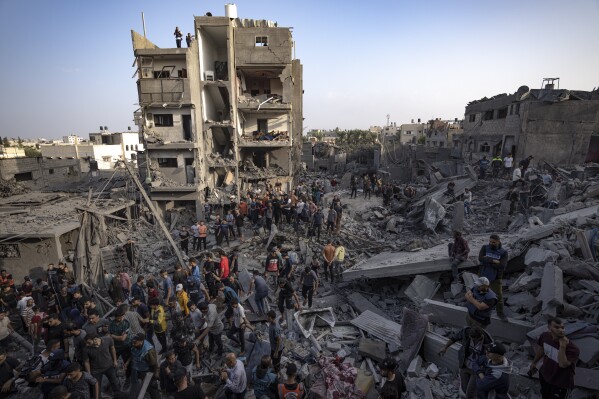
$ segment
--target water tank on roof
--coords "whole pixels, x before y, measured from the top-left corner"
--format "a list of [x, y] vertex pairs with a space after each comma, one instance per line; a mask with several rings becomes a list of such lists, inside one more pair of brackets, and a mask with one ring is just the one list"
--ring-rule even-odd
[[231, 19], [236, 19], [237, 17], [237, 8], [235, 4], [233, 3], [228, 3], [226, 4], [225, 5], [225, 16]]

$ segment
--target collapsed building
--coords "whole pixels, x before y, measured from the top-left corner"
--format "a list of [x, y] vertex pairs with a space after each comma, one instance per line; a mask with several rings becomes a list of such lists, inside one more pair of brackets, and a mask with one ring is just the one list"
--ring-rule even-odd
[[279, 183], [288, 190], [292, 185], [300, 164], [303, 100], [302, 65], [293, 55], [295, 45], [290, 28], [279, 27], [276, 22], [237, 18], [235, 6], [226, 9], [231, 14], [223, 17], [209, 16], [194, 17], [195, 39], [189, 48], [158, 48], [145, 37], [132, 30], [132, 39], [137, 71], [137, 84], [140, 108], [134, 113], [147, 150], [140, 155], [140, 175], [149, 185], [150, 196], [161, 212], [182, 205], [193, 205], [198, 216], [204, 212], [201, 206], [207, 188], [216, 194], [206, 196], [208, 202], [221, 203], [225, 194], [239, 196], [239, 192], [253, 188], [266, 182]]

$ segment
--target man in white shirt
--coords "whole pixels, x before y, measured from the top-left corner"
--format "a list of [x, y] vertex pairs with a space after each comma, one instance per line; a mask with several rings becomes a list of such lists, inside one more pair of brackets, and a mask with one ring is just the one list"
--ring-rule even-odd
[[[227, 333], [227, 337], [232, 340], [236, 342], [240, 345], [240, 351], [239, 356], [243, 356], [245, 353], [245, 328], [247, 327], [251, 328], [250, 322], [245, 315], [245, 310], [236, 298], [231, 299], [231, 303], [233, 310], [233, 323], [231, 327]], [[237, 337], [235, 336], [237, 333]]]
[[515, 167], [512, 177], [512, 187], [515, 187], [518, 183], [519, 182], [523, 182], [522, 177], [522, 167], [517, 167], [516, 169]]
[[503, 159], [504, 169], [504, 176], [508, 176], [509, 177], [512, 173], [513, 162], [513, 158], [511, 153], [510, 153]]

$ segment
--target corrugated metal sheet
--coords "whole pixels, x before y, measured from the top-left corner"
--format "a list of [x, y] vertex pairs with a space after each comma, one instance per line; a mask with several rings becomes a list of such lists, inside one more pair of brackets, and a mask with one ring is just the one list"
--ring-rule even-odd
[[367, 332], [373, 336], [395, 346], [401, 346], [401, 342], [400, 338], [401, 334], [401, 325], [398, 324], [386, 318], [380, 316], [369, 310], [366, 310], [357, 317], [350, 321], [351, 324]]

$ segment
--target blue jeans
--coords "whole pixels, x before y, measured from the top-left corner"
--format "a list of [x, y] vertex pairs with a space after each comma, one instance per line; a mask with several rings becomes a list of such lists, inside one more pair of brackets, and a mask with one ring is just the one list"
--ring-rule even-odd
[[470, 201], [464, 201], [464, 210], [466, 215], [470, 215], [471, 211]]
[[269, 295], [267, 294], [262, 296], [258, 296], [258, 294], [255, 295], [255, 299], [258, 309], [258, 313], [262, 315], [266, 313], [264, 303], [265, 298]]

